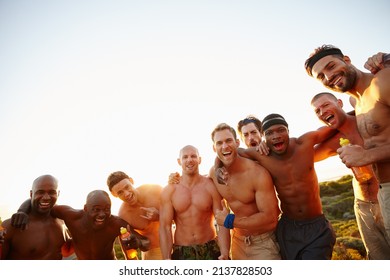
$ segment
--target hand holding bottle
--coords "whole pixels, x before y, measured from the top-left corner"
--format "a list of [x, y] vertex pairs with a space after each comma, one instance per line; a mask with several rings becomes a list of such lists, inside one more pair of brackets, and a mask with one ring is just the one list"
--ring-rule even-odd
[[350, 148], [355, 150], [353, 153], [349, 154], [344, 150], [346, 149], [341, 148], [337, 150], [344, 164], [351, 169], [357, 181], [361, 182], [361, 183], [365, 182], [369, 180], [375, 176], [371, 165], [357, 166], [352, 166], [350, 162], [347, 162], [347, 159], [352, 157], [350, 156], [354, 154], [357, 155], [362, 154], [362, 152], [356, 151], [357, 149], [361, 150], [359, 149], [365, 150], [360, 146], [355, 145], [353, 146], [351, 145], [348, 139], [342, 138], [340, 138], [340, 146], [343, 147], [350, 146]]
[[139, 258], [137, 257], [138, 253], [137, 248], [139, 247], [139, 243], [138, 240], [135, 235], [130, 233], [130, 229], [127, 229], [123, 227], [121, 227], [120, 232], [120, 242], [121, 240], [122, 247], [127, 257], [127, 259], [133, 260], [137, 260]]

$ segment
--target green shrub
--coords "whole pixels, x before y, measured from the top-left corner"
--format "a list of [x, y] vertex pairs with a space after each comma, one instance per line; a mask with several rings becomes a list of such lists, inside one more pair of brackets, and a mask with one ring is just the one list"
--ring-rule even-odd
[[326, 181], [320, 183], [320, 194], [323, 206], [323, 211], [325, 215], [331, 223], [335, 231], [336, 237], [336, 243], [333, 252], [332, 259], [339, 260], [357, 260], [366, 259], [366, 251], [359, 232], [354, 214], [354, 196], [352, 184], [352, 175], [346, 175], [335, 181]]

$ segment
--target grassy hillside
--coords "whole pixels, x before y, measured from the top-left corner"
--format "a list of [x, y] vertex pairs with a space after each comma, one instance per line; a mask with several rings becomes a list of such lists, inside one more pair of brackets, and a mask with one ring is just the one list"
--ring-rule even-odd
[[320, 194], [323, 205], [324, 213], [331, 223], [336, 233], [337, 238], [333, 253], [333, 259], [353, 260], [366, 259], [366, 252], [358, 230], [353, 208], [354, 201], [354, 197], [352, 185], [352, 175], [347, 175], [336, 181], [328, 181], [320, 183]]

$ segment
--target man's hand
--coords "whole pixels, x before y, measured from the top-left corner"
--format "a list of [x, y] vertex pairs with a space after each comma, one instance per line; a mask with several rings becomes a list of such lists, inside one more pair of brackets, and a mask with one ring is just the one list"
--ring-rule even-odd
[[140, 215], [141, 217], [151, 221], [158, 221], [159, 219], [159, 210], [154, 207], [140, 207], [140, 209], [145, 211], [145, 213], [144, 215]]
[[380, 70], [386, 67], [385, 58], [384, 60], [385, 54], [386, 53], [379, 52], [378, 53], [372, 56], [365, 62], [364, 67], [368, 70], [373, 74], [377, 73]]
[[230, 212], [226, 204], [226, 201], [223, 199], [221, 200], [222, 210], [216, 210], [215, 219], [218, 225], [220, 226], [224, 226], [224, 222], [226, 218], [226, 217]]
[[20, 228], [18, 229], [24, 230], [28, 228], [28, 224], [29, 220], [28, 214], [27, 214], [23, 212], [18, 212], [14, 214], [13, 214], [11, 218], [11, 225], [16, 228]]
[[138, 248], [142, 251], [148, 251], [150, 248], [150, 240], [146, 237], [140, 234], [128, 225], [127, 224], [127, 229], [130, 233], [130, 237], [128, 239], [122, 240], [121, 240], [123, 248], [126, 250], [131, 249], [138, 249]]
[[225, 167], [217, 167], [215, 171], [215, 175], [219, 184], [227, 185], [228, 184], [229, 174]]
[[181, 178], [179, 173], [177, 172], [173, 173], [172, 172], [169, 176], [168, 184], [179, 184], [180, 182], [180, 178]]
[[220, 255], [218, 258], [218, 260], [230, 260], [230, 258], [229, 257], [224, 255]]
[[368, 162], [368, 158], [365, 154], [366, 150], [362, 147], [358, 145], [345, 145], [347, 146], [340, 147], [337, 151], [338, 154], [343, 163], [349, 168], [358, 166], [362, 166], [367, 165], [372, 163]]
[[269, 153], [269, 148], [264, 140], [260, 142], [256, 149], [260, 154], [264, 155], [268, 155]]

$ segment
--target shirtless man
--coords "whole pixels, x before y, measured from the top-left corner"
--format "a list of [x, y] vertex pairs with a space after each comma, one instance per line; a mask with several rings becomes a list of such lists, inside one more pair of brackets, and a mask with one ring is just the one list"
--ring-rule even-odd
[[110, 174], [107, 179], [107, 185], [112, 195], [122, 200], [123, 202], [119, 210], [118, 216], [126, 221], [138, 232], [150, 240], [150, 248], [148, 251], [142, 252], [142, 260], [161, 260], [162, 258], [160, 247], [159, 232], [159, 219], [160, 197], [162, 189], [161, 185], [142, 185], [136, 188], [135, 189], [133, 179], [125, 173], [121, 171], [117, 171]]
[[[222, 198], [217, 191], [211, 179], [205, 176], [199, 175], [199, 165], [201, 161], [198, 151], [195, 147], [189, 145], [184, 147], [180, 150], [180, 154], [177, 160], [182, 169], [182, 175], [178, 184], [170, 184], [165, 187], [161, 195], [160, 228], [161, 251], [164, 259], [184, 260], [206, 260], [215, 259], [225, 260], [229, 259], [230, 239], [229, 230], [223, 227], [219, 227], [218, 234], [214, 222], [214, 216], [218, 210], [222, 210], [221, 202]], [[172, 221], [174, 221], [175, 228], [174, 235], [172, 232]]]
[[[129, 229], [127, 222], [119, 217], [111, 215], [111, 201], [107, 192], [100, 190], [94, 190], [87, 195], [86, 203], [83, 209], [75, 209], [66, 205], [54, 205], [51, 210], [51, 215], [63, 220], [69, 230], [72, 237], [72, 242], [77, 259], [82, 260], [115, 260], [114, 243], [115, 239], [120, 235], [120, 228], [124, 227]], [[131, 228], [132, 238], [127, 243], [121, 242], [122, 250], [135, 249], [148, 250], [150, 243], [148, 239], [140, 235]], [[27, 213], [32, 210], [26, 207], [25, 201], [18, 210]], [[27, 221], [29, 226], [30, 227], [29, 221]]]
[[[65, 205], [58, 205], [53, 207], [52, 214], [57, 217], [64, 220], [72, 236], [75, 252], [79, 260], [112, 260], [116, 259], [115, 253], [113, 248], [115, 239], [119, 235], [121, 227], [127, 227], [128, 223], [120, 218], [111, 214], [111, 201], [107, 193], [102, 190], [94, 190], [88, 194], [84, 208], [79, 210]], [[139, 248], [142, 250], [147, 250], [149, 245], [146, 238], [132, 231], [132, 234], [137, 237], [132, 244], [127, 247], [122, 243], [122, 249], [128, 249]]]
[[261, 121], [255, 117], [251, 115], [250, 115], [238, 122], [237, 129], [241, 138], [244, 142], [247, 147], [256, 147], [260, 144], [262, 139], [261, 128]]
[[[326, 87], [334, 91], [346, 93], [353, 99], [358, 130], [363, 140], [363, 145], [349, 145], [339, 148], [338, 152], [340, 157], [347, 167], [368, 165], [373, 164], [380, 183], [380, 188], [378, 193], [378, 197], [387, 234], [390, 238], [390, 70], [388, 67], [381, 70], [375, 74], [362, 72], [352, 65], [350, 57], [344, 55], [340, 49], [330, 45], [323, 45], [315, 50], [305, 62], [305, 67], [308, 74], [318, 80]], [[390, 63], [385, 61], [383, 64]]]
[[279, 199], [282, 212], [277, 228], [277, 239], [280, 245], [282, 258], [291, 260], [298, 259], [308, 260], [315, 259], [331, 259], [335, 238], [333, 229], [323, 213], [319, 190], [319, 185], [314, 166], [314, 145], [321, 142], [335, 134], [334, 130], [324, 127], [316, 131], [308, 132], [297, 138], [290, 138], [289, 134], [288, 125], [284, 118], [278, 114], [270, 114], [263, 119], [263, 133], [265, 137], [265, 142], [270, 152], [266, 155], [261, 153], [255, 148], [240, 150], [240, 154], [256, 161], [266, 168], [272, 176]]
[[[390, 259], [390, 240], [387, 240], [383, 220], [378, 202], [377, 196], [379, 184], [375, 176], [369, 180], [360, 182], [354, 177], [352, 183], [355, 197], [354, 210], [359, 231], [366, 249], [368, 259], [375, 260], [379, 260]], [[315, 146], [316, 156], [316, 161], [325, 159], [331, 156], [337, 155], [337, 150], [340, 146], [339, 141], [340, 137], [349, 139], [350, 143], [359, 145], [363, 145], [363, 141], [357, 129], [356, 117], [351, 114], [347, 114], [343, 109], [343, 104], [341, 100], [336, 98], [332, 93], [324, 92], [316, 95], [312, 99], [311, 104], [319, 120], [328, 126], [338, 130], [338, 134]]]
[[31, 211], [28, 215], [30, 222], [28, 228], [24, 230], [14, 228], [11, 224], [11, 219], [5, 220], [2, 225], [6, 230], [1, 256], [2, 259], [21, 260], [59, 260], [69, 255], [65, 255], [64, 245], [70, 245], [68, 237], [66, 233], [63, 221], [51, 216], [50, 211], [55, 204], [59, 195], [57, 179], [50, 175], [43, 175], [34, 180], [30, 193], [31, 201], [29, 200], [31, 207]]
[[211, 135], [213, 142], [213, 149], [226, 170], [229, 174], [229, 179], [227, 184], [219, 184], [218, 179], [214, 171], [215, 169], [211, 167], [210, 176], [214, 182], [220, 195], [225, 199], [229, 206], [230, 212], [225, 206], [216, 216], [217, 223], [220, 227], [224, 226], [233, 230], [232, 247], [232, 260], [247, 259], [259, 260], [257, 259], [272, 260], [281, 259], [279, 246], [276, 241], [275, 230], [280, 212], [272, 178], [267, 170], [255, 162], [238, 155], [237, 150], [240, 144], [234, 129], [227, 124], [221, 123], [213, 131]]

